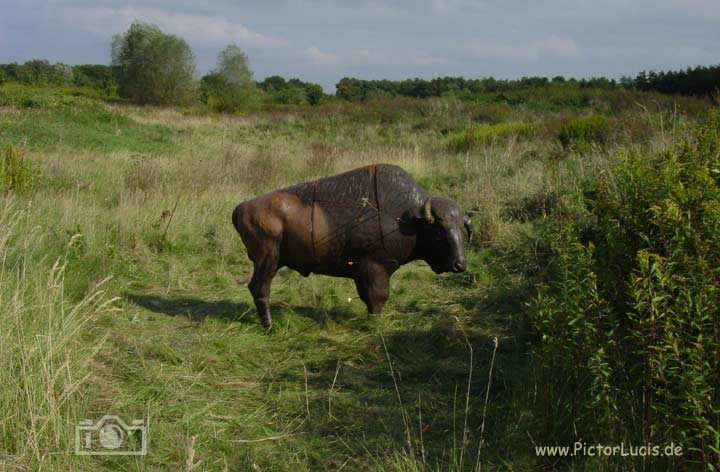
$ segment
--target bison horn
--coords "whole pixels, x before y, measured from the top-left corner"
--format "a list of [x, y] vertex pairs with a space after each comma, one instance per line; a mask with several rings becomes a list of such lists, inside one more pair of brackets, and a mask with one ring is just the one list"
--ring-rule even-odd
[[472, 239], [473, 230], [472, 229], [470, 217], [468, 215], [464, 215], [463, 219], [464, 221], [464, 226], [467, 232], [468, 236], [468, 241], [471, 241]]
[[429, 224], [433, 224], [435, 221], [435, 219], [432, 214], [431, 201], [431, 197], [430, 197], [425, 201], [423, 209], [424, 217], [424, 218]]

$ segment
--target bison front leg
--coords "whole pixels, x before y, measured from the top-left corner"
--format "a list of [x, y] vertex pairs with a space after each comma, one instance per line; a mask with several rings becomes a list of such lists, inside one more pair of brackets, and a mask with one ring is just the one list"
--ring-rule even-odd
[[358, 294], [366, 305], [370, 314], [380, 314], [384, 305], [389, 297], [389, 281], [392, 272], [382, 264], [371, 261], [360, 264], [358, 272], [354, 278]]
[[270, 298], [270, 292], [272, 280], [277, 271], [277, 256], [274, 254], [267, 254], [263, 257], [259, 258], [254, 262], [254, 269], [252, 277], [248, 285], [249, 290], [253, 297], [256, 308], [262, 324], [266, 329], [270, 329], [272, 325], [272, 321], [269, 304]]

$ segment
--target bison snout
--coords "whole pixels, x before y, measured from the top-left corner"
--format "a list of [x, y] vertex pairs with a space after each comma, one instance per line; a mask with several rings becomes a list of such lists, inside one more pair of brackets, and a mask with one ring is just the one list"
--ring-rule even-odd
[[456, 273], [464, 272], [466, 270], [467, 266], [466, 261], [464, 260], [457, 260], [459, 261], [455, 261], [452, 265], [452, 271]]

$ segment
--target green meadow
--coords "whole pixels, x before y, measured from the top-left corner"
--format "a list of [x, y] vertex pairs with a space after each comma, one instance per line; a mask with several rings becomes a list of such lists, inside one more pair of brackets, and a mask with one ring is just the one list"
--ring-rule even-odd
[[[583, 342], [559, 313], [585, 313], [578, 323], [592, 332], [618, 332], [625, 322], [592, 325], [607, 313], [644, 312], [644, 286], [659, 315], [683, 312], [661, 306], [669, 295], [693, 297], [696, 292], [637, 285], [623, 306], [609, 306], [603, 279], [613, 272], [579, 272], [615, 255], [592, 228], [614, 235], [611, 222], [591, 202], [612, 206], [623, 199], [630, 172], [628, 162], [656, 162], [668, 153], [709, 156], [703, 189], [719, 185], [709, 100], [620, 90], [556, 90], [462, 98], [377, 98], [355, 103], [331, 100], [319, 105], [267, 106], [246, 114], [219, 114], [196, 108], [140, 107], [83, 93], [82, 89], [36, 88], [7, 84], [0, 87], [0, 157], [3, 161], [0, 201], [0, 470], [270, 471], [433, 471], [561, 469], [568, 470], [665, 470], [718, 466], [718, 394], [715, 376], [699, 380], [697, 392], [678, 392], [673, 382], [673, 348], [646, 348], [659, 356], [644, 359], [664, 374], [647, 382], [663, 382], [673, 400], [665, 403], [658, 389], [650, 413], [689, 415], [678, 399], [696, 398], [701, 417], [676, 426], [676, 442], [686, 446], [684, 458], [538, 457], [535, 447], [601, 439], [607, 444], [668, 443], [673, 434], [661, 428], [651, 437], [641, 424], [645, 414], [630, 407], [640, 397], [617, 379], [644, 374], [619, 370], [614, 358], [597, 354], [623, 350], [612, 336]], [[373, 163], [391, 163], [405, 168], [430, 194], [455, 199], [472, 217], [475, 236], [469, 247], [467, 273], [436, 275], [421, 261], [404, 266], [392, 279], [391, 297], [382, 316], [368, 315], [351, 281], [280, 270], [272, 289], [274, 328], [267, 334], [260, 326], [246, 285], [253, 270], [230, 218], [238, 202], [287, 185]], [[149, 452], [144, 456], [76, 456], [75, 430], [81, 419], [97, 420], [107, 413], [146, 421]], [[696, 194], [691, 203], [707, 209], [698, 223], [708, 237], [682, 245], [691, 260], [697, 244], [708, 259], [673, 284], [715, 274], [712, 259], [717, 252], [717, 194]], [[682, 329], [712, 334], [718, 315], [706, 309], [719, 295], [711, 290], [688, 305], [705, 314]], [[714, 368], [702, 355], [677, 355], [686, 372]], [[591, 376], [566, 384], [568, 363]], [[639, 276], [630, 257], [617, 281]], [[637, 214], [638, 234], [651, 234], [648, 245], [672, 233], [641, 233], [642, 216]], [[694, 147], [690, 144], [701, 127], [712, 135]], [[702, 420], [703, 436], [686, 433]], [[564, 346], [578, 347], [560, 363]], [[720, 346], [717, 330], [707, 347]], [[677, 191], [659, 198], [658, 208]], [[639, 321], [643, 333], [656, 332]]]

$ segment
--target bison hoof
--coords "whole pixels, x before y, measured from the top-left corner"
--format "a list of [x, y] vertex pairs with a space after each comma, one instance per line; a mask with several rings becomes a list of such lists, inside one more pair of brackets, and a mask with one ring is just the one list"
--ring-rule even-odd
[[272, 328], [272, 320], [268, 317], [261, 317], [261, 325], [262, 325], [264, 329], [269, 330]]

